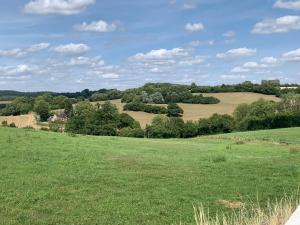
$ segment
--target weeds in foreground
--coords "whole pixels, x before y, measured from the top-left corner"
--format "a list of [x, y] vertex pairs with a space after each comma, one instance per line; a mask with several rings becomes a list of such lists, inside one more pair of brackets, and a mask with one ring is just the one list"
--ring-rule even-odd
[[264, 210], [259, 206], [251, 206], [250, 209], [243, 207], [236, 213], [231, 216], [224, 215], [218, 215], [212, 219], [209, 215], [204, 209], [203, 207], [194, 207], [194, 213], [196, 225], [284, 225], [288, 220], [296, 208], [299, 203], [298, 201], [294, 200], [294, 198], [285, 198], [279, 201], [274, 204], [269, 204]]
[[300, 147], [291, 147], [290, 150], [290, 154], [296, 154], [300, 153]]

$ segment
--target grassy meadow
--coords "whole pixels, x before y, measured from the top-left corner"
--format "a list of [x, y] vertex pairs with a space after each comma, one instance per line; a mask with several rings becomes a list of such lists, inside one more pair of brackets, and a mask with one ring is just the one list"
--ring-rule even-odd
[[286, 195], [297, 192], [300, 182], [300, 128], [295, 128], [211, 136], [192, 139], [173, 139], [167, 140], [145, 139], [134, 139], [115, 137], [69, 136], [71, 135], [30, 130], [0, 127], [0, 225], [99, 224], [115, 225], [172, 224], [195, 224], [193, 212], [193, 207], [202, 205], [205, 209], [209, 209], [211, 214], [223, 211], [230, 213], [233, 209], [251, 202], [258, 202], [264, 207], [269, 200], [273, 201]]

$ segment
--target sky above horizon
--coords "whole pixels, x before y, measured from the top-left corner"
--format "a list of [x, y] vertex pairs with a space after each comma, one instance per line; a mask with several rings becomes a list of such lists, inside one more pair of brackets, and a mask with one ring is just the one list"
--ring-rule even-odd
[[300, 0], [141, 0], [10, 0], [0, 6], [0, 90], [41, 91], [77, 91], [87, 88], [94, 90], [102, 88], [114, 88], [123, 89], [140, 86], [148, 82], [165, 82], [189, 84], [194, 82], [200, 85], [213, 85], [225, 83], [237, 83], [248, 80], [254, 82], [259, 82], [264, 79], [280, 79], [282, 83], [300, 83]]

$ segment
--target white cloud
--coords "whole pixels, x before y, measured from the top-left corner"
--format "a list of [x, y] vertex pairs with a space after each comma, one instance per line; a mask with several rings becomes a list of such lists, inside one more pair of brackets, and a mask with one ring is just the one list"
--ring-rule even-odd
[[33, 53], [41, 51], [48, 48], [51, 45], [48, 43], [39, 43], [41, 44], [36, 44], [32, 45], [27, 48], [18, 48], [7, 50], [0, 50], [0, 56], [9, 57], [15, 57], [17, 58], [26, 56], [30, 53]]
[[274, 5], [275, 8], [292, 9], [293, 10], [300, 10], [300, 0], [277, 0]]
[[193, 23], [188, 23], [187, 25], [186, 23], [185, 29], [190, 32], [198, 32], [204, 30], [204, 25], [201, 23], [195, 23], [191, 24]]
[[196, 55], [196, 57], [189, 59], [183, 60], [179, 62], [179, 65], [188, 66], [199, 65], [204, 63], [206, 61], [203, 58], [198, 56], [198, 58]]
[[165, 49], [153, 50], [147, 53], [139, 53], [129, 58], [132, 61], [139, 61], [152, 60], [171, 59], [182, 56], [188, 56], [188, 52], [181, 48], [174, 48], [169, 50]]
[[103, 66], [105, 64], [104, 60], [101, 59], [101, 57], [95, 57], [93, 58], [80, 56], [79, 57], [73, 58], [70, 60], [70, 65], [76, 66], [80, 66], [84, 65], [93, 67], [98, 66]]
[[285, 16], [274, 19], [269, 19], [263, 20], [263, 21], [256, 24], [255, 25], [252, 31], [252, 33], [263, 34], [282, 33], [288, 32], [292, 30], [300, 30], [300, 16]]
[[245, 68], [252, 69], [256, 69], [267, 68], [268, 66], [264, 64], [260, 64], [256, 62], [247, 62], [242, 66]]
[[90, 50], [90, 47], [85, 44], [75, 44], [71, 43], [66, 45], [61, 45], [51, 48], [51, 50], [59, 53], [66, 54], [79, 54], [84, 53]]
[[224, 59], [232, 59], [244, 57], [253, 56], [255, 55], [257, 51], [256, 49], [242, 48], [238, 48], [236, 49], [232, 49], [228, 51], [225, 53], [220, 53], [216, 55], [217, 58]]
[[158, 68], [156, 66], [155, 68], [151, 68], [149, 71], [154, 73], [158, 73], [162, 71]]
[[24, 12], [28, 13], [39, 14], [54, 14], [67, 15], [71, 15], [78, 14], [85, 10], [88, 5], [94, 4], [96, 0], [32, 0], [24, 6]]
[[280, 63], [280, 60], [274, 57], [264, 57], [261, 61], [261, 62], [266, 64], [275, 65]]
[[206, 46], [204, 45], [212, 46], [216, 43], [215, 42], [214, 40], [203, 41], [198, 40], [194, 41], [193, 41], [188, 44], [193, 47]]
[[235, 67], [230, 71], [233, 73], [245, 73], [251, 71], [249, 69], [238, 66], [239, 67]]
[[282, 59], [286, 61], [300, 61], [300, 48], [292, 51], [290, 51], [288, 52], [283, 54]]
[[117, 30], [118, 28], [118, 24], [116, 23], [115, 22], [110, 24], [105, 21], [101, 20], [97, 21], [94, 21], [89, 24], [85, 22], [79, 25], [75, 25], [75, 28], [76, 30], [84, 32], [84, 31], [91, 32], [104, 32], [102, 33], [108, 32], [112, 32]]
[[227, 74], [229, 75], [225, 74], [220, 76], [222, 77], [221, 78], [225, 80], [237, 80], [246, 79], [246, 76], [244, 75], [235, 75]]
[[105, 73], [107, 74], [103, 74], [102, 77], [106, 79], [118, 79], [119, 77], [119, 75], [115, 73]]
[[197, 7], [197, 5], [193, 3], [184, 3], [183, 8], [189, 10], [196, 9]]
[[232, 37], [236, 35], [236, 32], [230, 30], [228, 31], [227, 31], [224, 33], [223, 34], [224, 37]]
[[0, 70], [1, 76], [8, 76], [23, 75], [32, 71], [32, 70], [28, 65], [24, 64], [19, 64], [21, 65], [13, 66], [0, 66]]

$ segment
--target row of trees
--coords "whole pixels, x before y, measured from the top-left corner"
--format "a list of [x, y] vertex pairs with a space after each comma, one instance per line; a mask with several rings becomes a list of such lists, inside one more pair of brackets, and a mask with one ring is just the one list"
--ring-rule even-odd
[[202, 104], [215, 104], [220, 103], [218, 99], [214, 97], [206, 97], [200, 94], [198, 95], [192, 95], [189, 85], [181, 85], [165, 83], [149, 83], [140, 88], [132, 89], [125, 91], [122, 97], [122, 102], [128, 103], [133, 102], [151, 103], [158, 104], [179, 103]]
[[0, 115], [7, 116], [14, 116], [26, 114], [33, 111], [37, 113], [40, 117], [41, 121], [46, 121], [52, 114], [51, 115], [51, 110], [60, 109], [64, 109], [66, 116], [70, 116], [72, 112], [72, 104], [75, 102], [70, 99], [64, 96], [59, 96], [53, 97], [52, 95], [48, 94], [44, 94], [44, 95], [36, 97], [37, 98], [27, 97], [18, 97], [14, 99], [11, 103], [6, 105], [5, 107], [0, 110]]
[[167, 107], [167, 108], [163, 106], [151, 105], [135, 101], [137, 102], [132, 102], [125, 104], [123, 108], [125, 112], [126, 111], [142, 111], [147, 113], [160, 114], [167, 114], [168, 117], [180, 117], [183, 115], [184, 111], [178, 104], [174, 103], [169, 103]]
[[229, 133], [235, 131], [241, 131], [279, 128], [300, 126], [300, 95], [289, 94], [283, 97], [282, 101], [278, 103], [271, 101], [259, 100], [251, 104], [243, 104], [239, 105], [232, 116], [215, 114], [206, 119], [201, 119], [197, 122], [189, 121], [185, 123], [181, 118], [168, 118], [164, 116], [158, 116], [154, 118], [152, 124], [147, 127], [145, 132], [146, 137], [155, 138], [184, 138], [195, 137], [201, 135], [206, 135], [224, 133]]
[[[140, 124], [132, 118], [132, 117], [125, 113], [120, 114], [115, 106], [109, 102], [105, 102], [104, 104], [95, 106], [86, 101], [80, 102], [74, 107], [73, 112], [66, 124], [65, 130], [71, 133], [92, 135], [111, 136], [116, 136], [120, 133], [125, 133], [131, 131], [137, 133], [143, 133], [143, 131], [140, 127]], [[127, 129], [123, 131], [124, 127]]]
[[270, 95], [275, 95], [279, 96], [281, 93], [281, 88], [280, 81], [278, 80], [264, 80], [259, 84], [255, 84], [249, 81], [244, 82], [239, 84], [225, 85], [225, 84], [218, 86], [199, 86], [194, 83], [192, 83], [190, 88], [192, 93], [212, 93], [233, 92], [249, 92], [260, 93]]
[[164, 115], [157, 115], [153, 120], [151, 124], [147, 126], [145, 130], [141, 129], [139, 123], [126, 113], [119, 114], [115, 106], [108, 102], [97, 107], [87, 102], [80, 102], [75, 108], [72, 115], [68, 121], [66, 127], [66, 131], [74, 133], [96, 135], [101, 135], [133, 137], [164, 138], [189, 138], [201, 135], [206, 135], [224, 133], [229, 133], [235, 131], [240, 131], [289, 127], [300, 126], [300, 95], [289, 94], [283, 97], [281, 102], [276, 102], [263, 100], [259, 100], [251, 104], [242, 104], [238, 106], [233, 115], [223, 115], [215, 114], [206, 119], [201, 119], [197, 122], [191, 121], [184, 122], [182, 118], [180, 118], [181, 112], [179, 112], [176, 104], [169, 104], [168, 111], [168, 116]]

